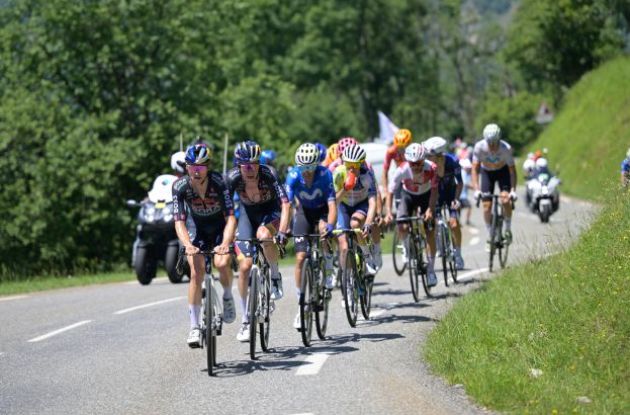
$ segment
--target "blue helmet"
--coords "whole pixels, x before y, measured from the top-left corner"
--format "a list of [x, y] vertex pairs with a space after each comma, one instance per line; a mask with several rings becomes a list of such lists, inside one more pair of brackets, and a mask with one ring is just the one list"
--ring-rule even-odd
[[327, 148], [324, 144], [317, 142], [315, 144], [316, 147], [319, 152], [319, 161], [320, 163], [324, 161], [326, 157], [327, 153]]
[[196, 164], [206, 164], [206, 165], [210, 163], [211, 152], [209, 148], [204, 144], [196, 144], [188, 147], [186, 151], [185, 159], [185, 163], [189, 165]]
[[261, 152], [260, 147], [254, 140], [248, 140], [243, 142], [238, 143], [235, 149], [234, 153], [235, 163], [239, 165], [241, 164], [248, 163], [258, 162], [260, 158]]
[[260, 156], [260, 163], [264, 165], [272, 165], [275, 160], [277, 156], [276, 152], [272, 150], [263, 150]]

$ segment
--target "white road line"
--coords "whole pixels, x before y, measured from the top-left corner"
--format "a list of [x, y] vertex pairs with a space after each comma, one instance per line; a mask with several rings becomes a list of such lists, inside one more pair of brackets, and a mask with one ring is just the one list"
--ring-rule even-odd
[[386, 310], [380, 310], [375, 312], [374, 312], [370, 314], [370, 318], [373, 318], [378, 317], [386, 313], [388, 311]]
[[320, 370], [330, 355], [326, 353], [317, 353], [312, 355], [311, 355], [306, 358], [307, 363], [299, 367], [296, 372], [296, 376], [316, 375]]
[[26, 298], [29, 296], [27, 295], [18, 295], [14, 296], [0, 297], [0, 302], [5, 301], [16, 300]]
[[27, 341], [29, 342], [38, 342], [49, 338], [56, 335], [75, 328], [89, 323], [93, 321], [94, 320], [86, 320], [79, 322], [63, 328], [59, 329], [38, 337], [37, 337]]
[[472, 246], [476, 245], [480, 242], [480, 238], [478, 237], [474, 237], [470, 239], [469, 245]]
[[469, 228], [469, 233], [473, 235], [478, 235], [479, 233], [479, 229], [475, 228]]
[[480, 269], [479, 269], [471, 271], [461, 274], [458, 275], [458, 280], [461, 278], [465, 278], [474, 276], [488, 271], [488, 268], [482, 268]]
[[115, 312], [112, 314], [119, 315], [123, 314], [137, 310], [146, 308], [162, 304], [179, 300], [186, 298], [185, 296], [178, 296], [180, 297], [176, 297], [159, 301], [154, 302], [141, 305], [121, 310]]

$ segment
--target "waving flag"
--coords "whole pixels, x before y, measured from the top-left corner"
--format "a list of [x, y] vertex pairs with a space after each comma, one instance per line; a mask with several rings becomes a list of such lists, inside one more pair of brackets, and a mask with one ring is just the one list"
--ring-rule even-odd
[[389, 145], [389, 144], [393, 143], [393, 139], [395, 134], [399, 129], [385, 114], [378, 110], [379, 130], [380, 130], [378, 139], [376, 142], [385, 144]]

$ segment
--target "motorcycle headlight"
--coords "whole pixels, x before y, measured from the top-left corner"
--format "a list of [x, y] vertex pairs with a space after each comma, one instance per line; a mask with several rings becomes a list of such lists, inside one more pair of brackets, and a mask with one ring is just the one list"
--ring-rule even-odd
[[153, 216], [155, 213], [155, 206], [153, 205], [149, 205], [145, 207], [145, 213], [147, 217], [149, 216]]
[[173, 215], [169, 212], [167, 214], [166, 212], [164, 216], [164, 220], [165, 222], [169, 222], [173, 219]]
[[145, 219], [147, 223], [151, 223], [155, 221], [155, 216], [151, 213], [152, 214], [147, 214], [145, 217]]
[[547, 195], [549, 193], [548, 188], [547, 186], [543, 186], [542, 189], [542, 191], [541, 191], [543, 195]]

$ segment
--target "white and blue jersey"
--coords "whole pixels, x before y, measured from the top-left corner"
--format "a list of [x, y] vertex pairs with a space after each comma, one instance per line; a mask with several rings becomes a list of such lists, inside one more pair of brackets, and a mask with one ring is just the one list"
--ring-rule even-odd
[[332, 174], [325, 166], [317, 166], [314, 175], [313, 181], [311, 185], [307, 186], [299, 168], [295, 168], [291, 169], [287, 177], [285, 185], [289, 200], [292, 204], [296, 198], [303, 208], [309, 210], [318, 209], [328, 205], [327, 203], [336, 199], [336, 195], [333, 184]]

